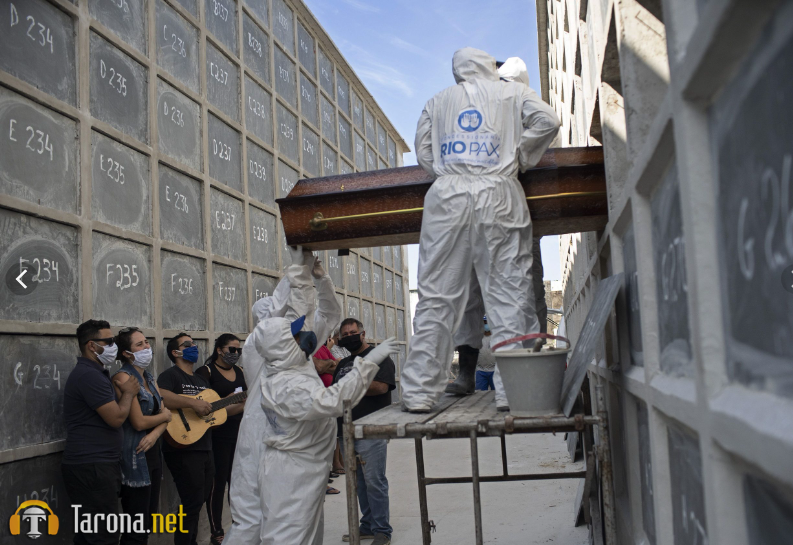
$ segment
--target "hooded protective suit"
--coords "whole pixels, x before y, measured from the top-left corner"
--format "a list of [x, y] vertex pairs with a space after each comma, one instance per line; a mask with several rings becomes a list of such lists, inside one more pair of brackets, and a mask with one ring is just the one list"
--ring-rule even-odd
[[326, 486], [336, 442], [336, 418], [343, 414], [343, 400], [350, 399], [354, 406], [361, 400], [379, 369], [379, 363], [392, 348], [393, 339], [387, 341], [363, 358], [356, 358], [353, 369], [336, 384], [326, 388], [319, 377], [312, 362], [308, 360], [292, 336], [289, 319], [271, 319], [257, 325], [256, 349], [265, 360], [266, 379], [260, 382], [262, 407], [267, 417], [264, 432], [264, 445], [259, 472], [262, 518], [261, 545], [321, 545], [323, 536], [323, 509]]
[[454, 52], [453, 71], [457, 85], [447, 88], [428, 101], [418, 122], [415, 144], [418, 163], [437, 177], [425, 198], [420, 244], [418, 279], [419, 300], [414, 320], [414, 332], [408, 356], [402, 372], [403, 404], [409, 410], [428, 411], [441, 395], [453, 351], [453, 334], [460, 324], [468, 298], [473, 267], [479, 282], [493, 333], [492, 344], [538, 330], [539, 326], [533, 308], [531, 281], [532, 253], [532, 233], [530, 217], [523, 190], [517, 179], [518, 172], [535, 166], [559, 130], [559, 122], [553, 110], [523, 83], [500, 81], [494, 58], [479, 50], [467, 48]]
[[[265, 358], [255, 347], [262, 342], [262, 328], [257, 326], [245, 342], [241, 361], [249, 394], [240, 428], [232, 470], [230, 488], [232, 526], [224, 538], [224, 545], [248, 545], [258, 543], [260, 539], [262, 515], [258, 476], [262, 456], [264, 431], [267, 418], [261, 407], [261, 382], [266, 376], [264, 370]], [[292, 257], [293, 264], [287, 268], [286, 275], [278, 284], [272, 296], [262, 298], [254, 304], [252, 309], [254, 320], [261, 325], [273, 318], [285, 318], [290, 322], [301, 316], [306, 315], [305, 329], [314, 331], [319, 339], [325, 338], [341, 319], [341, 310], [335, 297], [332, 281], [326, 273], [316, 280], [316, 304], [311, 272], [314, 267], [315, 257], [308, 252], [296, 252]]]
[[[482, 316], [486, 313], [485, 307], [478, 281], [475, 273], [470, 276], [469, 296], [461, 323], [454, 336], [454, 347], [467, 346], [477, 350], [481, 349], [484, 333]], [[526, 312], [532, 311], [536, 314], [539, 324], [540, 332], [547, 333], [547, 307], [543, 282], [543, 269], [541, 257], [540, 238], [534, 238], [532, 248], [532, 286], [534, 307]], [[528, 87], [530, 82], [526, 66], [523, 60], [518, 57], [510, 57], [498, 69], [498, 75], [502, 81], [522, 83]], [[496, 405], [505, 408], [508, 404], [499, 371], [496, 366], [494, 378]]]

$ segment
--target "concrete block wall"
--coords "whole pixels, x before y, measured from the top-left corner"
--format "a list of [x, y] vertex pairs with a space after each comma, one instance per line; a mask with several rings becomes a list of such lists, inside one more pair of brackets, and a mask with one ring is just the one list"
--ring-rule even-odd
[[[89, 318], [107, 319], [114, 328], [140, 326], [155, 347], [155, 373], [172, 365], [165, 355], [165, 340], [184, 329], [198, 341], [201, 357], [206, 358], [216, 336], [229, 330], [244, 338], [253, 326], [250, 308], [256, 299], [271, 294], [289, 260], [275, 198], [286, 196], [299, 178], [401, 166], [408, 147], [312, 13], [298, 0], [0, 0], [0, 265], [4, 281], [0, 296], [0, 344], [2, 351], [0, 478], [4, 491], [0, 505], [10, 514], [26, 498], [48, 501], [63, 522], [59, 539], [66, 542], [72, 514], [60, 478], [59, 461], [66, 433], [61, 418], [62, 388], [78, 354], [74, 334], [77, 324]], [[366, 323], [368, 337], [378, 342], [394, 334], [401, 343], [397, 366], [404, 360], [409, 332], [408, 261], [403, 247], [363, 248], [343, 258], [331, 251], [318, 253], [333, 279], [345, 316], [354, 316]], [[178, 502], [168, 476], [162, 502], [172, 510]], [[13, 539], [4, 526], [0, 542]], [[15, 281], [21, 272], [25, 288]]]
[[624, 271], [626, 280], [589, 371], [591, 383], [604, 385], [614, 453], [618, 543], [625, 544], [764, 544], [789, 542], [793, 525], [793, 381], [793, 294], [785, 290], [793, 275], [793, 200], [791, 196], [793, 84], [793, 3], [789, 1], [706, 0], [537, 0], [542, 92], [562, 119], [561, 146], [603, 145], [605, 151], [610, 219], [604, 232], [560, 236], [564, 312], [570, 337], [578, 337], [600, 279]]

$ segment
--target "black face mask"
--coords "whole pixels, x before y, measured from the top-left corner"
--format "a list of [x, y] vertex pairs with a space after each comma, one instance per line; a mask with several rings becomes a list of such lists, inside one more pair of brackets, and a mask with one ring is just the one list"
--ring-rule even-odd
[[338, 345], [346, 349], [352, 353], [354, 353], [360, 350], [362, 346], [363, 342], [360, 334], [351, 335], [340, 338]]
[[312, 331], [302, 331], [297, 335], [299, 340], [298, 344], [305, 354], [307, 358], [313, 354], [317, 347], [317, 339], [316, 334]]

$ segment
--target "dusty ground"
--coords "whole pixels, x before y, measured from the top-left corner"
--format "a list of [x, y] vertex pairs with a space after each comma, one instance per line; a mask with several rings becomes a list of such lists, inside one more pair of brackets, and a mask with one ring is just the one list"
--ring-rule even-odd
[[[504, 545], [583, 545], [588, 543], [587, 527], [573, 528], [573, 504], [578, 483], [577, 479], [533, 482], [485, 483], [481, 485], [485, 543]], [[421, 539], [414, 444], [413, 440], [395, 440], [390, 442], [387, 473], [390, 485], [391, 521], [394, 531], [392, 543], [396, 545], [421, 545]], [[468, 484], [434, 485], [428, 488], [429, 518], [435, 522], [437, 530], [432, 536], [433, 545], [466, 545], [474, 543], [473, 503], [472, 485]], [[571, 464], [561, 435], [517, 435], [506, 438], [510, 473], [573, 471], [581, 469], [581, 464]], [[426, 476], [433, 477], [466, 476], [471, 474], [469, 440], [424, 440]], [[341, 536], [347, 532], [345, 478], [338, 478], [333, 483], [343, 494], [325, 497], [325, 545], [341, 545]], [[501, 474], [500, 442], [497, 438], [479, 440], [480, 471], [484, 475]], [[209, 545], [209, 534], [206, 513], [202, 511], [199, 544]], [[224, 527], [230, 528], [229, 511], [224, 509]]]
[[[481, 484], [485, 543], [531, 545], [535, 544], [582, 545], [588, 543], [587, 527], [573, 528], [573, 506], [578, 480], [543, 481]], [[413, 440], [395, 440], [390, 442], [387, 473], [390, 485], [391, 521], [394, 531], [392, 543], [396, 545], [421, 544], [421, 539], [414, 444]], [[474, 544], [473, 501], [472, 485], [468, 484], [431, 485], [428, 489], [429, 518], [435, 522], [438, 531], [431, 536], [433, 545], [454, 544], [454, 545]], [[512, 474], [545, 471], [581, 470], [581, 464], [570, 464], [562, 436], [544, 435], [517, 435], [507, 438], [509, 469]], [[470, 442], [466, 440], [437, 440], [424, 442], [426, 475], [431, 477], [470, 476]], [[347, 530], [344, 478], [335, 479], [334, 486], [342, 490], [342, 495], [328, 496], [325, 505], [325, 545], [341, 544], [341, 537]], [[501, 474], [500, 442], [495, 438], [479, 440], [480, 467], [482, 474]]]

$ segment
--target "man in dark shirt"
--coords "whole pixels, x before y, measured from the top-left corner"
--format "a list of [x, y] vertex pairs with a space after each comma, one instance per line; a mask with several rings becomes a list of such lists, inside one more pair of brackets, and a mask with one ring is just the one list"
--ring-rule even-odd
[[[390, 524], [388, 485], [386, 474], [387, 440], [355, 439], [355, 452], [365, 463], [357, 466], [358, 496], [362, 514], [360, 529], [360, 537], [374, 540], [372, 545], [387, 545], [391, 543], [392, 528]], [[365, 395], [360, 402], [352, 411], [352, 419], [356, 420], [391, 404], [391, 390], [395, 389], [395, 366], [391, 358], [386, 358], [381, 364], [378, 372]], [[334, 375], [334, 384], [350, 371], [357, 356], [363, 357], [374, 349], [365, 340], [365, 331], [361, 322], [353, 318], [347, 318], [341, 324], [339, 346], [348, 350], [352, 354], [339, 362]], [[349, 541], [349, 536], [343, 536], [343, 541]], [[342, 418], [338, 424], [340, 431]]]
[[[173, 477], [185, 513], [184, 524], [187, 533], [175, 532], [174, 537], [174, 545], [190, 545], [196, 543], [200, 512], [211, 491], [214, 474], [214, 467], [212, 453], [211, 431], [207, 431], [205, 435], [193, 444], [180, 448], [175, 448], [166, 441], [163, 446], [164, 459]], [[198, 360], [198, 349], [191, 337], [183, 332], [167, 342], [167, 355], [174, 365], [159, 375], [157, 382], [165, 405], [170, 409], [192, 409], [200, 416], [207, 416], [211, 411], [211, 405], [206, 401], [185, 397], [180, 394], [193, 396], [210, 387], [209, 383], [202, 377], [193, 373], [193, 366]]]
[[[62, 472], [70, 503], [81, 506], [81, 514], [117, 514], [121, 480], [120, 458], [123, 434], [121, 427], [128, 416], [133, 398], [139, 393], [139, 382], [133, 377], [118, 386], [123, 395], [117, 403], [113, 385], [105, 366], [114, 363], [117, 351], [109, 323], [105, 321], [89, 320], [79, 326], [76, 332], [81, 355], [65, 383], [63, 412], [67, 433], [66, 444], [62, 459]], [[120, 535], [107, 533], [100, 523], [97, 534], [79, 534], [75, 528], [74, 544], [117, 545]]]

